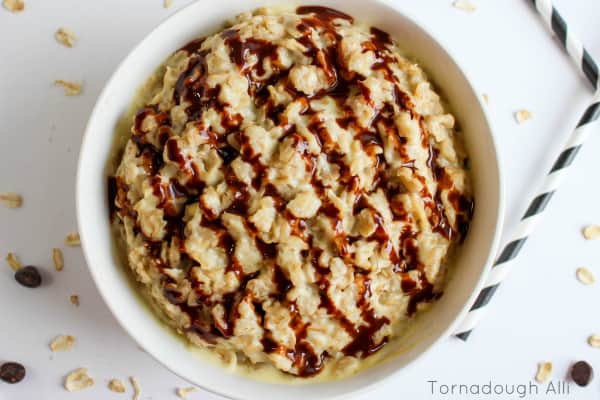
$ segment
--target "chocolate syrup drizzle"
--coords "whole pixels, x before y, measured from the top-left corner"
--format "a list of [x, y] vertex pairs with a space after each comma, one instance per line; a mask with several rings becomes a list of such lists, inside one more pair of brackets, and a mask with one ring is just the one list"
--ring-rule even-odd
[[[467, 233], [474, 203], [457, 190], [445, 168], [437, 164], [438, 152], [430, 143], [430, 136], [408, 95], [402, 91], [388, 64], [395, 61], [388, 47], [392, 42], [388, 33], [371, 27], [371, 39], [363, 44], [363, 51], [373, 51], [377, 60], [372, 68], [380, 71], [393, 84], [395, 105], [419, 121], [422, 144], [429, 152], [428, 164], [438, 185], [435, 193], [429, 193], [424, 176], [417, 175], [414, 162], [406, 152], [406, 138], [400, 136], [393, 121], [395, 110], [391, 103], [378, 110], [369, 128], [361, 128], [349, 108], [337, 122], [344, 129], [353, 128], [366, 153], [372, 157], [376, 174], [373, 186], [361, 191], [358, 176], [353, 176], [343, 154], [323, 123], [310, 108], [310, 99], [330, 96], [342, 104], [349, 93], [360, 93], [372, 105], [371, 93], [360, 75], [347, 69], [339, 52], [341, 38], [334, 27], [342, 20], [352, 22], [353, 18], [336, 10], [319, 6], [301, 6], [295, 11], [303, 17], [297, 28], [301, 35], [297, 40], [305, 47], [305, 55], [324, 71], [330, 87], [310, 96], [296, 91], [287, 80], [288, 71], [279, 62], [275, 44], [259, 39], [242, 39], [237, 29], [229, 29], [220, 34], [230, 50], [230, 59], [248, 79], [248, 92], [274, 123], [283, 127], [286, 134], [281, 140], [291, 140], [304, 160], [316, 193], [321, 199], [320, 215], [328, 216], [334, 236], [332, 247], [354, 272], [355, 283], [358, 289], [357, 306], [361, 311], [362, 323], [354, 324], [339, 310], [330, 296], [329, 268], [318, 263], [323, 250], [313, 244], [313, 239], [307, 232], [307, 221], [296, 217], [286, 210], [286, 201], [273, 184], [268, 181], [268, 170], [240, 130], [242, 115], [232, 115], [218, 97], [221, 87], [209, 87], [207, 80], [207, 50], [201, 49], [205, 39], [194, 40], [181, 49], [190, 55], [189, 65], [176, 82], [173, 95], [174, 104], [187, 104], [185, 112], [198, 129], [199, 134], [222, 158], [225, 180], [231, 192], [232, 203], [224, 212], [246, 216], [249, 201], [255, 192], [272, 197], [276, 210], [287, 219], [293, 234], [309, 244], [309, 249], [303, 253], [316, 272], [321, 307], [338, 322], [351, 339], [343, 349], [344, 355], [367, 357], [383, 347], [389, 338], [375, 339], [378, 331], [391, 321], [379, 315], [370, 307], [371, 283], [368, 272], [354, 266], [350, 245], [358, 238], [348, 237], [342, 228], [342, 213], [325, 195], [327, 187], [315, 174], [316, 160], [308, 151], [306, 140], [282, 116], [283, 109], [274, 105], [266, 88], [281, 81], [296, 99], [304, 98], [303, 113], [312, 116], [308, 127], [330, 162], [338, 167], [341, 181], [355, 195], [354, 216], [367, 208], [372, 214], [377, 227], [368, 240], [375, 241], [390, 254], [394, 272], [400, 275], [403, 291], [410, 295], [408, 315], [415, 313], [419, 303], [435, 300], [441, 295], [426, 278], [423, 265], [419, 262], [416, 235], [408, 225], [402, 232], [396, 249], [379, 213], [367, 200], [370, 193], [382, 188], [389, 200], [394, 220], [405, 221], [410, 217], [395, 196], [405, 190], [388, 176], [385, 157], [375, 151], [383, 146], [382, 135], [388, 136], [401, 156], [402, 166], [412, 171], [423, 187], [420, 194], [426, 205], [429, 221], [437, 232], [449, 239], [463, 239]], [[290, 326], [296, 334], [295, 348], [288, 348], [276, 342], [266, 327], [262, 342], [265, 353], [280, 353], [290, 359], [298, 376], [311, 376], [321, 371], [327, 353], [317, 354], [306, 339], [311, 322], [304, 322], [295, 303], [287, 299], [287, 293], [294, 287], [284, 268], [276, 264], [277, 243], [266, 243], [249, 220], [244, 219], [246, 230], [271, 268], [250, 274], [244, 270], [243, 262], [235, 257], [236, 243], [217, 214], [204, 203], [202, 195], [205, 185], [198, 177], [197, 167], [181, 150], [170, 129], [171, 123], [168, 112], [159, 110], [158, 105], [148, 105], [135, 115], [132, 137], [167, 221], [167, 233], [163, 241], [179, 243], [184, 265], [188, 265], [188, 277], [201, 304], [192, 307], [178, 289], [175, 280], [164, 274], [164, 296], [190, 316], [192, 323], [188, 329], [210, 344], [234, 335], [240, 301], [251, 301], [259, 324], [264, 327], [265, 310], [246, 290], [246, 285], [260, 273], [271, 273], [275, 289], [274, 299], [287, 307], [291, 316]], [[203, 290], [202, 284], [194, 281], [189, 266], [194, 264], [185, 253], [183, 212], [186, 204], [198, 203], [203, 213], [202, 226], [212, 231], [229, 259], [226, 271], [235, 274], [239, 282], [238, 289], [216, 300]], [[127, 199], [128, 187], [120, 177], [109, 179], [110, 213], [136, 220], [137, 214]], [[249, 186], [238, 180], [229, 165], [238, 157], [252, 166], [256, 175]], [[201, 115], [209, 108], [217, 109], [226, 132], [218, 134], [202, 124]], [[164, 182], [157, 173], [167, 160], [178, 164], [186, 179]], [[448, 200], [456, 210], [456, 228], [448, 222], [441, 198], [441, 190], [448, 190]], [[160, 269], [169, 267], [161, 257], [161, 244], [147, 239], [146, 246]], [[151, 141], [142, 128], [144, 119], [153, 117], [160, 128], [158, 137]], [[310, 37], [314, 29], [329, 39], [330, 47], [320, 48]], [[206, 316], [216, 304], [224, 308], [224, 319], [219, 322]], [[233, 134], [240, 148], [233, 147], [226, 138]], [[417, 271], [418, 280], [411, 279], [410, 271]], [[270, 64], [271, 75], [266, 76], [266, 63]], [[250, 57], [258, 61], [249, 64]], [[143, 234], [137, 226], [135, 232]]]

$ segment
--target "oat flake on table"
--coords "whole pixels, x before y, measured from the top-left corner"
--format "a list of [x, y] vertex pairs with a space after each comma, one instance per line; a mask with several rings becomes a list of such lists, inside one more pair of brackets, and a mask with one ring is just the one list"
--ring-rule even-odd
[[62, 252], [59, 248], [53, 248], [52, 253], [52, 257], [55, 269], [55, 270], [59, 272], [63, 270], [64, 266], [64, 260]]
[[67, 351], [72, 349], [74, 345], [76, 340], [74, 336], [68, 335], [60, 335], [55, 338], [50, 344], [50, 349], [54, 352], [62, 352]]
[[71, 295], [69, 299], [70, 303], [77, 307], [80, 305], [79, 295]]
[[529, 111], [525, 109], [523, 109], [515, 112], [514, 117], [517, 123], [521, 124], [529, 120], [533, 117], [533, 114]]
[[600, 238], [600, 225], [590, 225], [586, 227], [585, 227], [583, 231], [583, 235], [586, 240], [592, 240]]
[[0, 203], [1, 203], [5, 206], [12, 209], [21, 207], [22, 203], [22, 198], [19, 194], [12, 192], [7, 192], [5, 193], [0, 193]]
[[75, 45], [76, 41], [76, 36], [72, 32], [65, 28], [60, 27], [56, 32], [55, 35], [55, 39], [60, 43], [67, 47], [71, 48]]
[[94, 379], [89, 376], [86, 368], [80, 368], [73, 371], [67, 375], [64, 382], [64, 386], [67, 391], [72, 392], [79, 391], [95, 385]]
[[576, 276], [579, 281], [583, 284], [588, 285], [595, 283], [595, 278], [592, 272], [588, 269], [584, 267], [581, 267], [576, 270]]
[[137, 380], [134, 376], [131, 376], [130, 379], [133, 389], [133, 400], [138, 400], [141, 390], [139, 384]]
[[67, 96], [72, 96], [79, 95], [81, 92], [82, 88], [82, 84], [77, 82], [62, 80], [55, 80], [55, 84], [63, 87], [64, 93]]
[[78, 233], [77, 232], [74, 232], [70, 233], [66, 236], [64, 241], [65, 245], [70, 246], [78, 246], [81, 244], [80, 241], [80, 237]]
[[596, 348], [600, 348], [600, 335], [597, 334], [593, 334], [588, 337], [588, 344], [592, 347]]
[[124, 393], [126, 390], [124, 383], [121, 380], [117, 379], [111, 379], [108, 384], [108, 388], [112, 391], [118, 393]]
[[4, 0], [3, 3], [4, 8], [12, 12], [20, 12], [24, 10], [25, 6], [25, 5], [24, 1], [20, 0]]
[[553, 366], [551, 362], [539, 362], [538, 365], [537, 373], [535, 378], [538, 383], [543, 383], [547, 382], [551, 375]]
[[476, 11], [477, 7], [474, 4], [467, 0], [456, 0], [453, 2], [453, 6], [458, 9], [464, 11], [472, 13], [472, 12]]
[[178, 397], [185, 400], [187, 399], [187, 395], [193, 392], [197, 391], [196, 388], [192, 387], [188, 387], [184, 388], [178, 388], [176, 389], [176, 393]]
[[22, 263], [20, 262], [15, 254], [11, 252], [9, 252], [5, 258], [7, 263], [11, 269], [15, 272], [23, 267]]

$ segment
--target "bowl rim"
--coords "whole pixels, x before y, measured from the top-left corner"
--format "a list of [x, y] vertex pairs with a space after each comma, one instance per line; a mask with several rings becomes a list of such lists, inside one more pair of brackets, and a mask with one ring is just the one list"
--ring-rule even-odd
[[[487, 109], [473, 82], [469, 77], [469, 71], [449, 47], [444, 39], [435, 34], [416, 16], [391, 0], [364, 0], [373, 3], [377, 3], [387, 7], [397, 15], [413, 23], [423, 34], [440, 47], [445, 56], [452, 61], [471, 91], [476, 95], [477, 105], [489, 132], [495, 174], [498, 180], [497, 195], [498, 206], [493, 236], [485, 263], [482, 267], [474, 289], [460, 311], [453, 318], [449, 326], [419, 352], [408, 364], [382, 376], [350, 392], [329, 396], [330, 399], [352, 396], [372, 390], [377, 383], [388, 381], [399, 373], [413, 366], [443, 340], [452, 335], [458, 324], [462, 321], [481, 290], [490, 271], [498, 249], [503, 231], [505, 207], [505, 183], [501, 159], [498, 153], [499, 146], [495, 134], [495, 127]], [[171, 20], [197, 6], [201, 0], [196, 0], [164, 18], [138, 41], [119, 62], [103, 85], [88, 119], [81, 142], [76, 174], [75, 199], [77, 223], [81, 238], [81, 244], [86, 265], [102, 300], [121, 327], [135, 343], [160, 364], [179, 377], [213, 394], [237, 400], [245, 400], [226, 388], [217, 388], [204, 382], [201, 384], [181, 371], [168, 364], [151, 350], [147, 348], [130, 327], [119, 310], [115, 301], [111, 299], [101, 285], [99, 277], [99, 268], [93, 267], [94, 263], [89, 254], [85, 231], [84, 214], [82, 203], [84, 194], [81, 189], [85, 176], [83, 172], [84, 156], [89, 152], [91, 131], [109, 91], [125, 67], [141, 47], [155, 36], [156, 32]], [[292, 4], [301, 3], [319, 5], [318, 0], [296, 1]], [[264, 1], [265, 5], [283, 3], [283, 0]]]

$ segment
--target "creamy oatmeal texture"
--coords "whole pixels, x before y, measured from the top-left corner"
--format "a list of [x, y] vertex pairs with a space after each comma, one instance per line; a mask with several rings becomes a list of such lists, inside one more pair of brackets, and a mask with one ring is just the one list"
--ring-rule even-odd
[[420, 67], [400, 55], [400, 50], [385, 32], [356, 23], [348, 15], [320, 7], [301, 7], [294, 11], [264, 9], [239, 16], [229, 28], [215, 35], [189, 43], [166, 60], [159, 82], [146, 88], [147, 105], [137, 112], [116, 174], [110, 181], [114, 220], [126, 245], [129, 265], [163, 318], [195, 345], [212, 348], [231, 364], [270, 364], [291, 375], [308, 376], [318, 374], [327, 363], [348, 370], [356, 369], [360, 359], [375, 353], [406, 326], [412, 315], [440, 296], [449, 250], [466, 235], [473, 208], [463, 156], [456, 134], [454, 117], [448, 113]]

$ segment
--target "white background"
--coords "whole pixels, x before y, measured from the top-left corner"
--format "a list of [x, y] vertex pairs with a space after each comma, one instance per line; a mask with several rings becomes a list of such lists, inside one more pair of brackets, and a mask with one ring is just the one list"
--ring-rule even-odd
[[[27, 378], [17, 386], [0, 383], [0, 400], [49, 399], [108, 399], [131, 398], [131, 387], [125, 396], [107, 391], [106, 381], [136, 375], [142, 388], [141, 399], [175, 399], [174, 387], [189, 386], [141, 351], [114, 320], [100, 298], [86, 268], [80, 249], [62, 246], [64, 235], [75, 228], [74, 178], [80, 140], [97, 95], [119, 61], [160, 21], [190, 1], [176, 0], [172, 9], [163, 9], [161, 0], [26, 0], [26, 11], [13, 15], [0, 7], [0, 191], [21, 192], [25, 205], [17, 211], [0, 207], [0, 256], [14, 250], [24, 263], [43, 267], [48, 284], [34, 291], [16, 285], [10, 269], [0, 266], [0, 361], [16, 360], [27, 366]], [[534, 377], [538, 360], [554, 362], [554, 379], [565, 379], [570, 362], [583, 358], [600, 369], [600, 351], [586, 345], [588, 334], [600, 331], [599, 286], [584, 287], [575, 280], [575, 267], [587, 266], [600, 277], [600, 242], [584, 242], [579, 231], [588, 223], [600, 223], [600, 198], [599, 169], [600, 127], [596, 128], [571, 170], [567, 181], [551, 202], [547, 215], [525, 248], [507, 282], [503, 284], [491, 306], [490, 313], [466, 344], [450, 337], [412, 367], [396, 375], [363, 398], [374, 399], [475, 399], [487, 397], [431, 394], [428, 379], [448, 384], [526, 383]], [[488, 95], [506, 183], [508, 231], [525, 207], [528, 198], [574, 126], [592, 93], [532, 10], [528, 0], [473, 0], [479, 7], [473, 15], [451, 8], [451, 0], [396, 0], [397, 6], [416, 16], [457, 54], [479, 91]], [[589, 48], [600, 60], [600, 38], [597, 34], [600, 4], [597, 0], [556, 0], [557, 6]], [[75, 394], [68, 393], [61, 387], [64, 374], [77, 367], [87, 367], [97, 383], [95, 387]], [[596, 399], [600, 396], [600, 375], [584, 390], [572, 384], [570, 396], [538, 395], [527, 398]], [[56, 334], [71, 334], [78, 338], [74, 351], [52, 354], [47, 345]], [[51, 83], [56, 79], [85, 80], [82, 96], [66, 97]], [[58, 44], [52, 36], [61, 25], [77, 33], [78, 43], [72, 50]], [[64, 271], [54, 273], [50, 256], [52, 247], [63, 247], [66, 264]], [[525, 107], [533, 112], [534, 119], [520, 126], [514, 122], [513, 111]], [[75, 308], [67, 299], [74, 293], [81, 295], [81, 307]], [[217, 399], [212, 394], [197, 392], [190, 399]]]

